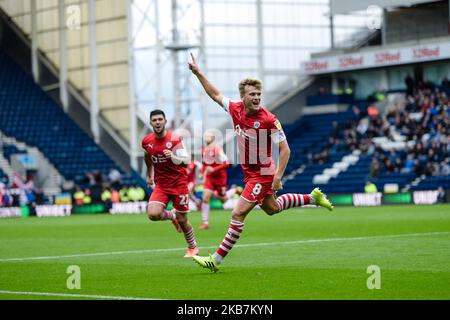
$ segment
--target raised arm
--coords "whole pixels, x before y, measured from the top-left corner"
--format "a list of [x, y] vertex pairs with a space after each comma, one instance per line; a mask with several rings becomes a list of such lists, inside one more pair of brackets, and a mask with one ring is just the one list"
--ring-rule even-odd
[[206, 92], [211, 98], [213, 100], [221, 106], [222, 106], [223, 95], [221, 93], [208, 79], [205, 75], [200, 69], [197, 63], [193, 54], [191, 53], [192, 62], [189, 62], [189, 68], [192, 72], [195, 76], [196, 75], [201, 84]]

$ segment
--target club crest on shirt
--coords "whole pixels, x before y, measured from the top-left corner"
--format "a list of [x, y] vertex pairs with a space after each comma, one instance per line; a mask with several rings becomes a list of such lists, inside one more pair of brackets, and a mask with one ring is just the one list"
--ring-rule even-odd
[[167, 148], [171, 148], [172, 147], [172, 143], [171, 142], [167, 142], [166, 145]]
[[259, 128], [261, 124], [259, 123], [261, 122], [255, 121], [254, 124], [254, 128], [257, 129]]

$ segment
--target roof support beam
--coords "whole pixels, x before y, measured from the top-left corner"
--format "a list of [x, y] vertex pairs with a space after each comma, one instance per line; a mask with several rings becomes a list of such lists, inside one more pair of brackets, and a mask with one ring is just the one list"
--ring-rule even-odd
[[100, 132], [98, 119], [99, 111], [98, 87], [97, 66], [97, 62], [96, 25], [96, 7], [95, 0], [88, 0], [89, 30], [89, 39], [90, 47], [89, 45], [90, 67], [90, 89], [91, 93], [90, 98], [90, 128], [94, 138], [95, 142], [98, 144], [100, 140]]
[[65, 0], [59, 0], [59, 48], [60, 46], [59, 56], [60, 64], [59, 69], [60, 91], [60, 99], [63, 106], [64, 111], [66, 112], [68, 111], [69, 103], [67, 87], [68, 72], [67, 57], [67, 48], [66, 25], [66, 11]]

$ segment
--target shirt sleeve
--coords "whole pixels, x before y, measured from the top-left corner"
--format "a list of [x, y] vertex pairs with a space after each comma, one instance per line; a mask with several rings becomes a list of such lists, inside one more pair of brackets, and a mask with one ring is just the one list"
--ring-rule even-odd
[[230, 99], [224, 96], [222, 99], [222, 107], [225, 111], [229, 113], [229, 111]]
[[286, 137], [283, 131], [283, 129], [279, 120], [274, 117], [272, 117], [270, 121], [271, 137], [273, 143], [278, 144], [286, 140]]

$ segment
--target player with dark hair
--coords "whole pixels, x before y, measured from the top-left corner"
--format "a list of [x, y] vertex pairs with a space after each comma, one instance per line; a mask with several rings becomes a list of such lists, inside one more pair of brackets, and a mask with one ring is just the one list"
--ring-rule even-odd
[[[248, 213], [258, 204], [269, 215], [277, 214], [289, 208], [312, 204], [324, 207], [331, 211], [333, 206], [322, 192], [317, 187], [309, 194], [285, 194], [276, 198], [275, 193], [282, 189], [282, 178], [290, 156], [290, 149], [280, 123], [273, 114], [260, 105], [262, 90], [261, 80], [249, 78], [242, 80], [239, 84], [239, 90], [241, 101], [232, 101], [226, 97], [211, 83], [200, 69], [191, 53], [192, 60], [189, 64], [189, 68], [198, 79], [208, 95], [226, 111], [231, 115], [237, 139], [241, 166], [244, 174], [245, 187], [237, 204], [233, 210], [229, 229], [216, 252], [208, 257], [194, 256], [193, 260], [203, 267], [217, 273], [221, 261], [233, 247], [240, 237], [244, 227], [244, 221]], [[279, 149], [279, 162], [276, 169], [272, 156], [272, 151], [271, 147], [272, 141]]]
[[[185, 149], [181, 137], [173, 132], [165, 128], [167, 121], [163, 110], [153, 110], [150, 114], [150, 124], [154, 131], [142, 139], [142, 147], [145, 151], [145, 162], [148, 170], [147, 179], [147, 183], [149, 187], [153, 187], [153, 191], [149, 200], [147, 211], [149, 219], [153, 221], [159, 221], [168, 220], [172, 221], [178, 232], [184, 233], [185, 238], [188, 245], [187, 253], [184, 257], [188, 258], [197, 255], [199, 251], [195, 239], [194, 230], [187, 217], [189, 210], [189, 197], [187, 175], [185, 167], [189, 163], [190, 158]], [[171, 199], [174, 209], [171, 211], [166, 210], [167, 204]]]

